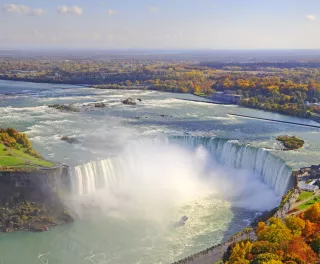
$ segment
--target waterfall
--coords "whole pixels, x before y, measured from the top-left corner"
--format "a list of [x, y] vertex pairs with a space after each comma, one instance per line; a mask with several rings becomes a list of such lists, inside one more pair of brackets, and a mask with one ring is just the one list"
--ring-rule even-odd
[[293, 187], [292, 170], [286, 163], [286, 162], [265, 149], [253, 147], [248, 145], [242, 145], [233, 140], [228, 140], [220, 138], [194, 137], [172, 137], [170, 140], [179, 144], [183, 144], [192, 148], [196, 148], [203, 145], [211, 154], [216, 161], [223, 165], [234, 168], [241, 169], [246, 169], [254, 171], [261, 175], [263, 182], [273, 189], [277, 195], [281, 196], [285, 194], [289, 188]]
[[[220, 138], [215, 138], [184, 136], [175, 137], [151, 139], [145, 139], [150, 142], [165, 144], [176, 144], [191, 149], [196, 149], [201, 146], [207, 150], [215, 161], [225, 166], [238, 169], [245, 169], [253, 171], [260, 175], [262, 181], [275, 191], [277, 195], [282, 196], [292, 185], [293, 181], [291, 176], [292, 170], [283, 160], [277, 157], [267, 150], [246, 145], [242, 145], [232, 140], [228, 140]], [[121, 179], [123, 174], [124, 168], [135, 165], [135, 155], [140, 152], [136, 150], [146, 141], [142, 140], [129, 145], [126, 151], [125, 159], [121, 156], [119, 157], [96, 161], [91, 162], [70, 168], [70, 174], [73, 192], [80, 195], [89, 195], [102, 188], [115, 189], [121, 183]]]

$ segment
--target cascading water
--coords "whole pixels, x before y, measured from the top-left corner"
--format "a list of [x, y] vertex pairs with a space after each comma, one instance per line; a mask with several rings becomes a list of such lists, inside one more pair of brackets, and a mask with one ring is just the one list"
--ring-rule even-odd
[[[277, 157], [267, 150], [253, 147], [246, 145], [241, 145], [234, 141], [219, 138], [191, 137], [175, 137], [151, 139], [146, 139], [152, 144], [165, 145], [174, 144], [192, 150], [203, 147], [208, 151], [212, 159], [220, 164], [230, 168], [251, 170], [262, 176], [263, 182], [273, 189], [275, 193], [279, 196], [284, 194], [292, 184], [291, 176], [292, 170], [284, 161]], [[115, 158], [91, 162], [71, 168], [70, 171], [73, 193], [80, 195], [89, 195], [94, 193], [99, 189], [117, 189], [123, 180], [126, 168], [133, 168], [142, 164], [136, 165], [137, 161], [137, 154], [141, 145], [145, 144], [145, 140], [129, 145], [125, 155]], [[148, 173], [157, 173], [154, 171]], [[182, 175], [181, 181], [184, 180]], [[155, 155], [151, 152], [150, 155]]]
[[170, 140], [179, 144], [183, 144], [192, 148], [196, 148], [203, 145], [211, 154], [214, 160], [218, 161], [221, 164], [232, 168], [241, 169], [246, 169], [254, 171], [261, 175], [264, 183], [274, 190], [277, 195], [282, 196], [292, 185], [292, 169], [281, 159], [277, 157], [267, 150], [246, 145], [241, 145], [233, 140], [228, 140], [220, 138], [194, 137], [172, 137]]

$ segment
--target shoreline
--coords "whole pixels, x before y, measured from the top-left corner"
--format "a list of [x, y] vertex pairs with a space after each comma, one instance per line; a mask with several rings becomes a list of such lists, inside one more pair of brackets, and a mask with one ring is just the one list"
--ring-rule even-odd
[[[279, 114], [284, 116], [300, 118], [306, 120], [310, 120], [317, 123], [320, 123], [320, 117], [319, 119], [315, 118], [309, 118], [300, 116], [290, 115], [274, 111], [270, 111], [262, 109], [243, 106], [239, 104], [219, 102], [216, 102], [208, 98], [200, 96], [195, 94], [176, 92], [168, 91], [164, 91], [156, 89], [152, 89], [126, 88], [106, 88], [92, 87], [95, 85], [105, 85], [103, 84], [99, 84], [91, 83], [89, 84], [73, 82], [59, 81], [38, 80], [22, 79], [18, 79], [6, 78], [2, 76], [0, 76], [0, 80], [6, 81], [23, 82], [27, 83], [50, 84], [72, 85], [74, 86], [103, 90], [114, 90], [127, 91], [125, 90], [132, 91], [151, 91], [167, 93], [174, 94], [181, 94], [192, 95], [209, 101], [201, 101], [189, 99], [181, 99], [177, 98], [177, 99], [186, 101], [206, 103], [212, 104], [225, 105], [234, 105], [246, 108], [247, 109], [251, 109], [268, 112], [268, 113], [272, 113]], [[316, 125], [315, 128], [319, 128]]]

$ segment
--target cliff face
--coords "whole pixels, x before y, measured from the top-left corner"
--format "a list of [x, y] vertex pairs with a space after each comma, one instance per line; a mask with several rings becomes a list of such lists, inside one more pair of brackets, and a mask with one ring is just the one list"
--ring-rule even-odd
[[31, 171], [0, 171], [0, 232], [11, 232], [20, 230], [37, 231], [45, 231], [55, 226], [73, 221], [73, 217], [68, 213], [61, 199], [61, 194], [69, 192], [70, 188], [68, 172], [68, 167], [61, 166], [56, 168], [42, 169]]
[[64, 166], [59, 167], [46, 169], [41, 169], [33, 171], [15, 171], [17, 172], [9, 171], [0, 171], [0, 200], [3, 200], [17, 192], [26, 199], [35, 200], [44, 200], [52, 198], [57, 191], [67, 192], [70, 188], [68, 187], [70, 186], [68, 174], [68, 168]]

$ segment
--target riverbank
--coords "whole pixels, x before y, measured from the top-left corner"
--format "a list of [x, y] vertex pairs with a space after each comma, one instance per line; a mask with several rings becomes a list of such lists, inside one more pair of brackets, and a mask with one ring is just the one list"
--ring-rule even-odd
[[[50, 79], [50, 80], [37, 80], [25, 78], [13, 79], [15, 78], [7, 78], [3, 76], [0, 76], [0, 80], [13, 81], [19, 82], [40, 83], [54, 84], [71, 85], [95, 89], [106, 90], [116, 90], [127, 91], [125, 90], [132, 91], [136, 90], [139, 91], [154, 91], [168, 93], [191, 94], [189, 92], [185, 93], [176, 91], [170, 91], [153, 88], [152, 86], [135, 87], [125, 86], [112, 86], [108, 87], [108, 86], [99, 87], [104, 84], [91, 83], [93, 82], [87, 83], [81, 83], [76, 81], [54, 80]], [[229, 105], [238, 105], [250, 109], [257, 109], [257, 108], [250, 107], [245, 105], [230, 103], [221, 102], [213, 101], [210, 97], [202, 95], [198, 95], [195, 93], [191, 95], [193, 95], [203, 99], [208, 100], [203, 102], [214, 104]], [[289, 116], [303, 118], [309, 120], [320, 123], [320, 116], [303, 117], [298, 115], [286, 115]], [[271, 113], [276, 113], [284, 115], [287, 114], [276, 111], [271, 111], [263, 109], [258, 109], [259, 110], [263, 111], [267, 111]], [[189, 99], [180, 99], [182, 100], [196, 102], [200, 102], [200, 101]]]

